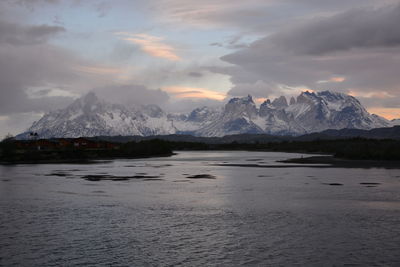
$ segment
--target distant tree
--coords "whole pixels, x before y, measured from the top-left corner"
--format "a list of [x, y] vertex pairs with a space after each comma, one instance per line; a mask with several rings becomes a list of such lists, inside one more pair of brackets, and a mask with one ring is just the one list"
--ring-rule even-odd
[[10, 159], [14, 157], [15, 156], [16, 148], [15, 143], [13, 142], [15, 139], [15, 137], [13, 135], [9, 134], [7, 134], [3, 139], [1, 143], [0, 144], [0, 152], [1, 158]]
[[2, 140], [2, 142], [11, 141], [15, 139], [15, 137], [10, 133], [9, 133], [6, 135], [5, 136]]

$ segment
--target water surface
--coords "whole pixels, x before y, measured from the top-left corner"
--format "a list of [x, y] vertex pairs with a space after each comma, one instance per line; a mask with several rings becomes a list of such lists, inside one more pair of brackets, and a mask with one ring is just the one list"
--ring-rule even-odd
[[[65, 265], [130, 266], [155, 266], [176, 265], [193, 266], [208, 265], [231, 266], [244, 265], [255, 266], [334, 266], [352, 265], [367, 266], [400, 266], [400, 169], [316, 168], [249, 168], [217, 165], [228, 163], [238, 164], [285, 165], [275, 161], [302, 156], [296, 153], [236, 152], [181, 152], [173, 157], [131, 160], [119, 160], [89, 164], [56, 164], [0, 166], [0, 266], [56, 266]], [[143, 177], [131, 179], [90, 181], [81, 178], [88, 175], [123, 177]], [[206, 174], [208, 179], [187, 177]]]

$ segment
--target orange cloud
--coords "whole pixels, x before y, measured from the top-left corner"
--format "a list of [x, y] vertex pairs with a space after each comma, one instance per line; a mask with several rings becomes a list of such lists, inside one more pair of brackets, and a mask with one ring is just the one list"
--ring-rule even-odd
[[336, 77], [332, 77], [327, 80], [323, 80], [316, 82], [319, 83], [330, 83], [328, 82], [339, 83], [343, 82], [347, 79], [345, 77], [335, 76]]
[[262, 98], [255, 98], [254, 101], [258, 104], [260, 104], [266, 101], [267, 99], [268, 98], [264, 98], [260, 97]]
[[161, 88], [164, 90], [178, 98], [205, 98], [217, 100], [224, 100], [226, 96], [225, 94], [218, 92], [202, 88], [198, 88], [179, 86], [169, 86], [171, 87], [167, 87]]
[[367, 110], [371, 113], [379, 115], [386, 118], [387, 119], [391, 120], [392, 119], [396, 119], [400, 118], [400, 108], [385, 108], [377, 107], [375, 108], [370, 108]]
[[161, 42], [164, 40], [163, 38], [146, 34], [133, 34], [126, 32], [119, 32], [115, 34], [123, 37], [121, 39], [129, 42], [135, 44], [139, 45], [144, 52], [154, 57], [164, 58], [173, 61], [178, 61], [182, 59], [176, 54], [175, 48], [169, 45]]
[[338, 82], [336, 83], [342, 82], [346, 80], [345, 77], [333, 77], [328, 80], [332, 82]]

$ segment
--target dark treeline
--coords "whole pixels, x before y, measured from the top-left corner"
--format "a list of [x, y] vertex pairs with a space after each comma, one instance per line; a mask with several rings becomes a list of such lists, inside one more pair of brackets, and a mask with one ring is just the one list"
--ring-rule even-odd
[[96, 159], [127, 158], [133, 158], [172, 155], [172, 151], [187, 150], [237, 150], [260, 151], [289, 152], [316, 153], [322, 153], [331, 154], [338, 158], [352, 159], [387, 160], [400, 160], [400, 140], [352, 138], [353, 139], [324, 140], [302, 141], [291, 141], [271, 142], [261, 143], [257, 142], [251, 143], [243, 143], [235, 142], [220, 144], [209, 144], [197, 142], [186, 142], [170, 141], [155, 139], [137, 142], [133, 141], [124, 143], [120, 143], [117, 149], [87, 149], [71, 148], [52, 150], [37, 150], [33, 149], [23, 150], [19, 149], [12, 140], [6, 140], [0, 143], [0, 161], [5, 162], [34, 162], [81, 161]]
[[35, 149], [37, 148], [23, 149], [19, 148], [14, 140], [5, 140], [0, 143], [0, 161], [3, 162], [15, 163], [22, 162], [66, 162], [70, 161], [77, 162], [86, 162], [90, 160], [102, 159], [125, 158], [138, 158], [160, 156], [168, 156], [172, 155], [171, 145], [164, 141], [155, 139], [138, 142], [128, 142], [123, 144], [119, 144], [118, 148], [110, 149], [86, 149], [71, 147], [60, 149]]

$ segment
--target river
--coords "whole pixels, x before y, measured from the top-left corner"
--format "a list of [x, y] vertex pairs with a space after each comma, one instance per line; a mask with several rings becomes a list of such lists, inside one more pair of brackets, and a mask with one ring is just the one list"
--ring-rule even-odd
[[[286, 153], [222, 151], [197, 152], [185, 151], [171, 157], [129, 160], [100, 161], [94, 164], [0, 165], [0, 266], [63, 266], [82, 265], [105, 266], [273, 266], [352, 266], [400, 266], [400, 169], [367, 168], [321, 168], [297, 166], [288, 167], [275, 161], [307, 155]], [[282, 166], [269, 169], [261, 166]], [[238, 166], [224, 166], [224, 164], [238, 164]]]

